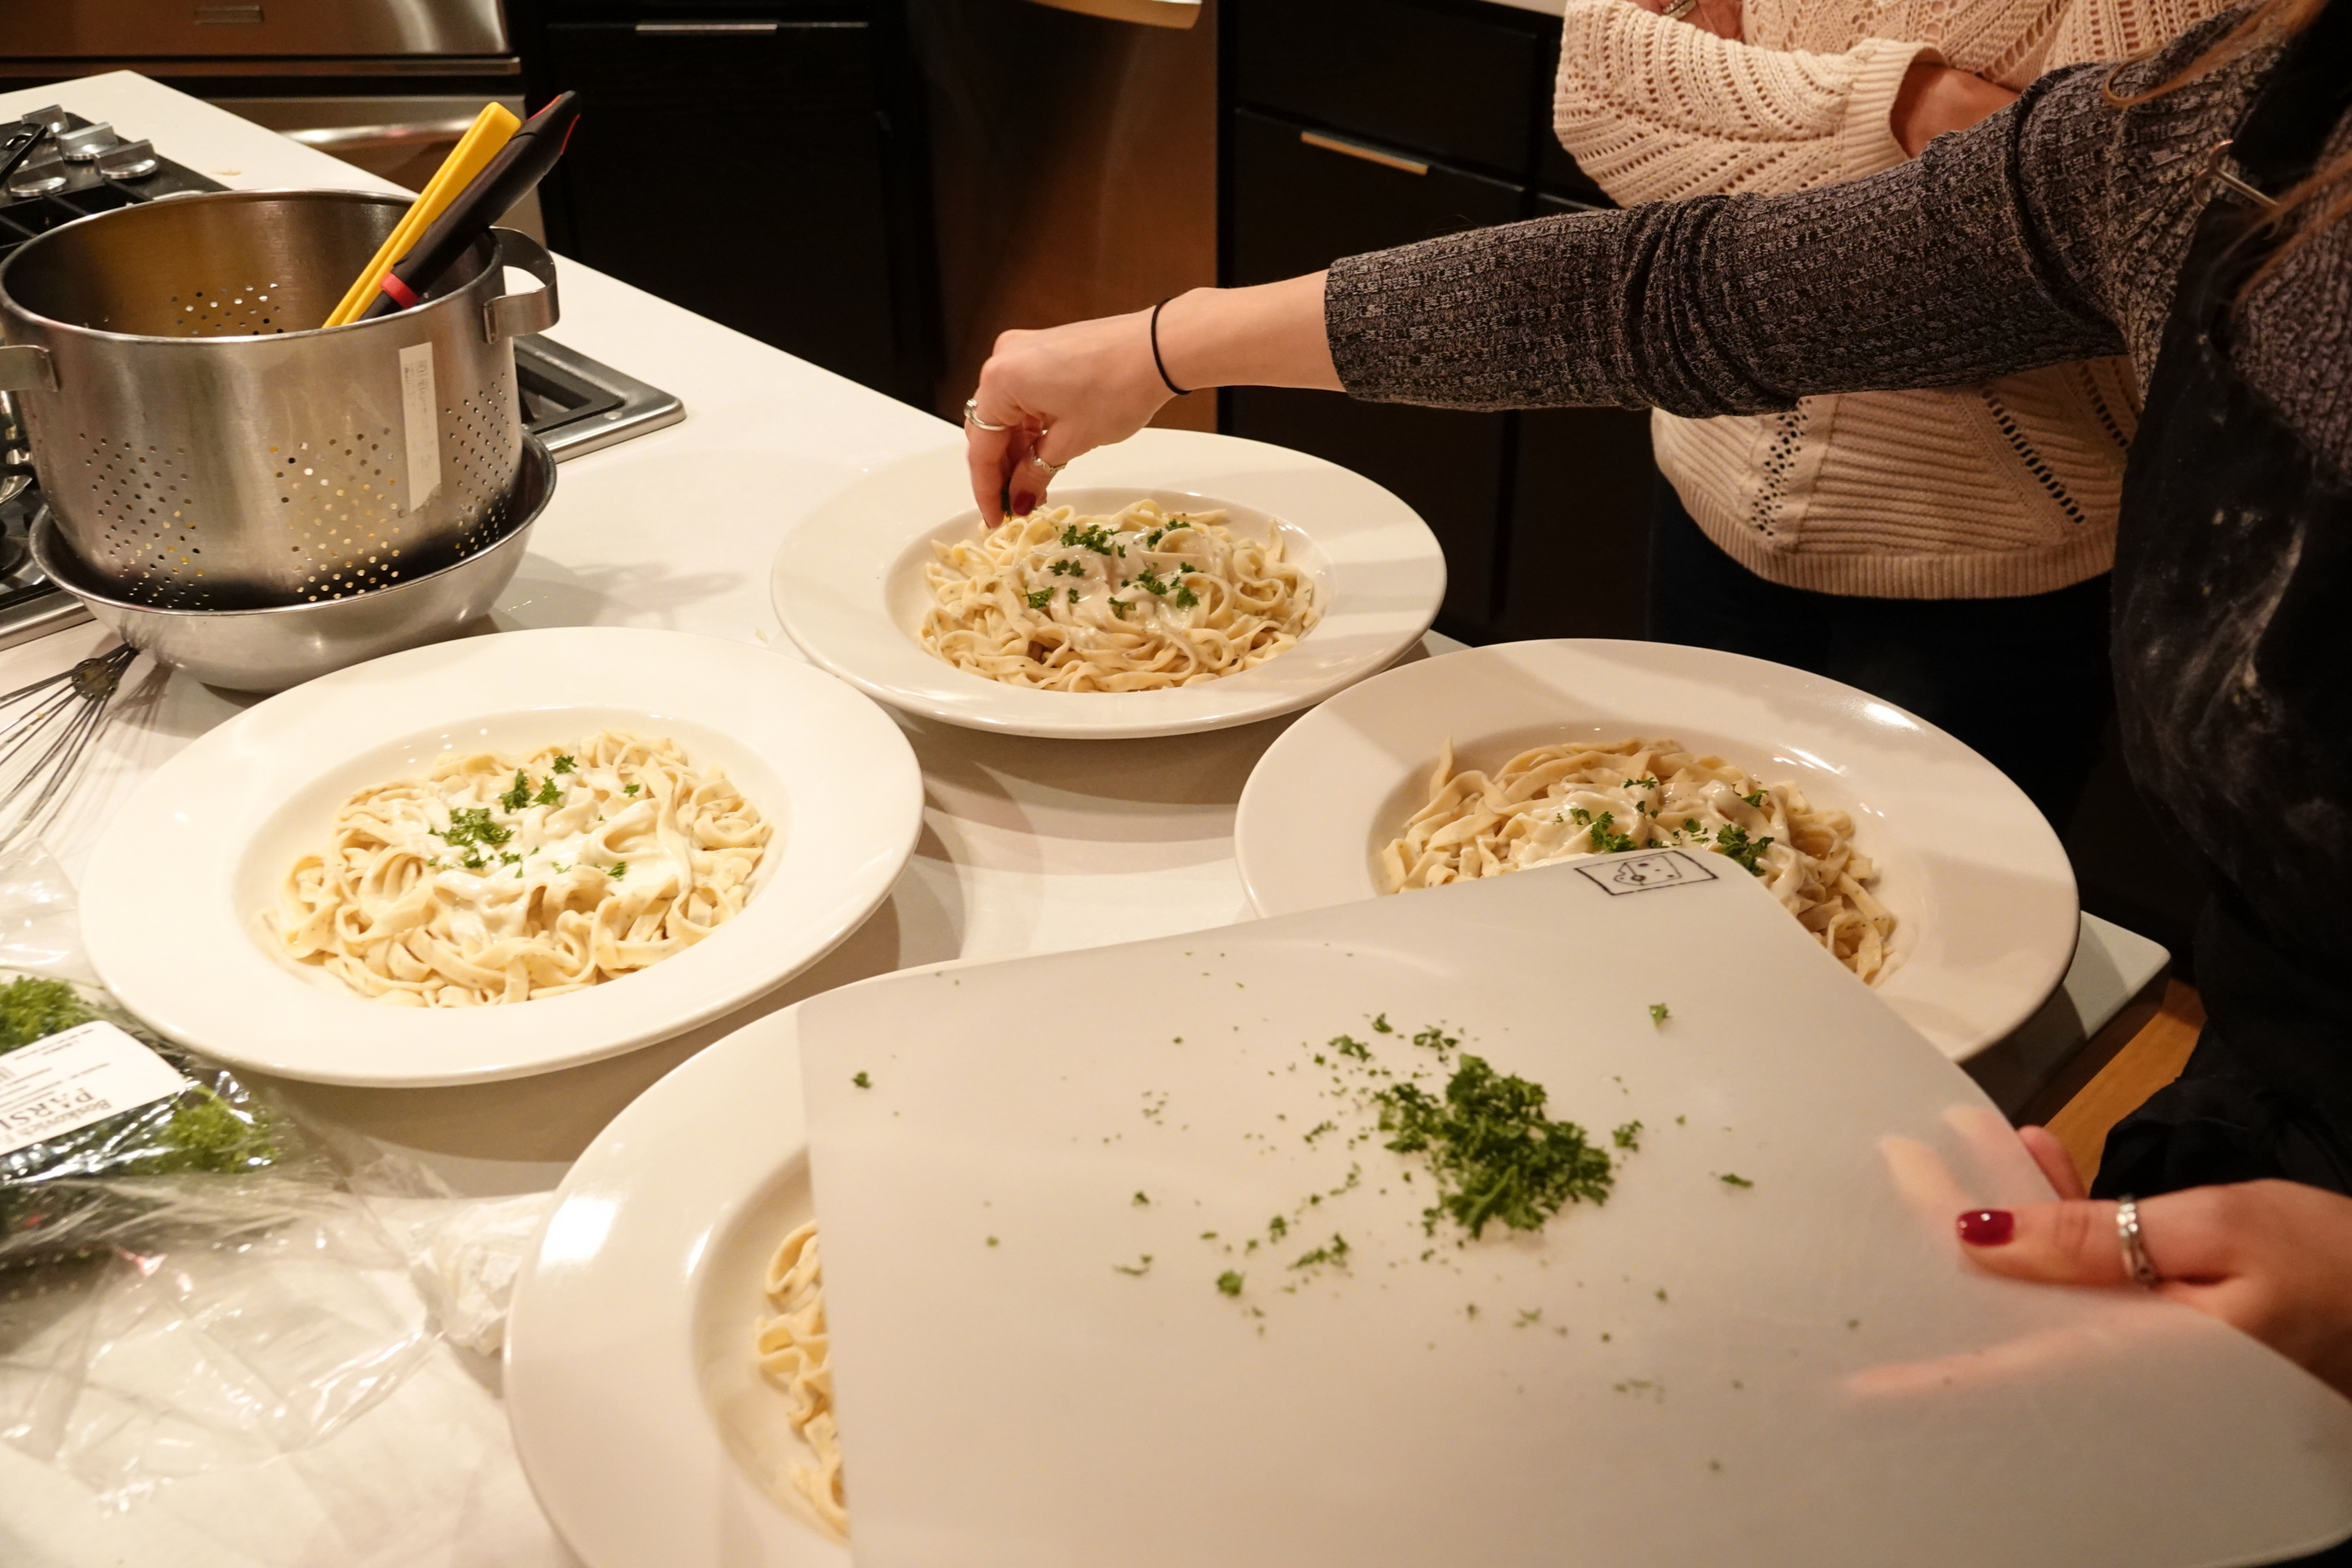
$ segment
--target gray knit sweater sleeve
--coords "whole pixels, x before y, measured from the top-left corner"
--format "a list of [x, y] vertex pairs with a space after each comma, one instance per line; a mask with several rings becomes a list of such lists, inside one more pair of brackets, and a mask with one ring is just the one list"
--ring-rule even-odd
[[[2197, 176], [2205, 150], [2229, 135], [2273, 53], [2266, 49], [2145, 103], [2118, 107], [2104, 95], [2109, 67], [2079, 67], [2045, 76], [2007, 109], [1968, 132], [1940, 137], [1917, 159], [1864, 180], [1787, 195], [1717, 197], [1480, 230], [1333, 264], [1326, 288], [1326, 330], [1344, 387], [1356, 398], [1467, 408], [1581, 405], [1657, 406], [1692, 418], [1779, 409], [1815, 393], [1963, 384], [2064, 361], [2128, 352], [2147, 376], [2177, 273], [2206, 193]], [[2231, 17], [2220, 18], [2114, 78], [2120, 96], [2171, 79]]]

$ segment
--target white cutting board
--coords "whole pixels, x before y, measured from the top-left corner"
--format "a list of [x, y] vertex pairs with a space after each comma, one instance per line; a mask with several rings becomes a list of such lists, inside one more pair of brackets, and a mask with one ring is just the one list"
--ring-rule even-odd
[[[1904, 1564], [1905, 1568], [2159, 1568], [2269, 1560], [2352, 1531], [2352, 1405], [2247, 1337], [2136, 1292], [2067, 1292], [1984, 1278], [1959, 1257], [1951, 1221], [1962, 1206], [2032, 1201], [2049, 1190], [1970, 1080], [1828, 958], [1760, 888], [1717, 857], [1624, 856], [1140, 944], [885, 978], [807, 1001], [799, 1022], [856, 1562], [864, 1568], [1147, 1568], [1160, 1564]], [[1428, 1172], [1368, 1139], [1310, 1056], [1344, 1031], [1400, 1070], [1417, 1057], [1406, 1034], [1439, 1021], [1497, 1067], [1547, 1085], [1551, 1112], [1593, 1130], [1645, 1124], [1606, 1206], [1571, 1205], [1537, 1235], [1423, 1235]], [[1351, 1161], [1363, 1176], [1270, 1247], [1267, 1220], [1342, 1183]], [[1351, 1248], [1345, 1270], [1284, 1266], [1337, 1233]]]

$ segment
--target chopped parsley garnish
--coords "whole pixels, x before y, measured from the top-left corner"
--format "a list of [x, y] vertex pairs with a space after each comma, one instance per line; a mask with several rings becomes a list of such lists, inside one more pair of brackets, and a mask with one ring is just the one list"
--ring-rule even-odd
[[992, 1234], [985, 1238], [986, 1247], [996, 1247], [1000, 1246], [1000, 1238]]
[[1065, 548], [1083, 548], [1106, 557], [1113, 555], [1117, 548], [1113, 535], [1099, 525], [1091, 525], [1082, 529], [1073, 524], [1065, 528], [1060, 537], [1060, 546]]
[[575, 771], [575, 761], [571, 755], [558, 754], [551, 764], [551, 771], [556, 774], [563, 774]]
[[1289, 1224], [1283, 1216], [1277, 1215], [1269, 1222], [1268, 1230], [1271, 1238], [1277, 1241], [1283, 1239], [1287, 1233]]
[[1189, 609], [1196, 606], [1201, 602], [1191, 587], [1179, 584], [1169, 601], [1177, 609]]
[[1623, 781], [1622, 787], [1628, 788], [1655, 789], [1660, 787], [1659, 780], [1653, 776], [1635, 779], [1630, 778]]
[[1328, 1043], [1340, 1055], [1367, 1062], [1371, 1059], [1369, 1048], [1363, 1043], [1344, 1033], [1331, 1039]]
[[1717, 832], [1716, 850], [1757, 877], [1765, 874], [1757, 860], [1775, 840], [1770, 834], [1751, 840], [1746, 829], [1736, 824], [1727, 824]]
[[615, 880], [624, 879], [627, 875], [628, 871], [628, 863], [624, 861], [616, 863], [607, 870], [608, 876]]
[[860, 1070], [851, 1078], [854, 1086], [862, 1089], [869, 1089], [873, 1086], [869, 1073], [865, 1070]]
[[515, 773], [513, 784], [509, 790], [498, 797], [499, 805], [508, 812], [519, 811], [528, 803], [532, 793], [524, 771], [518, 768]]
[[533, 803], [544, 807], [555, 807], [560, 804], [564, 793], [551, 774], [544, 780], [540, 788], [533, 798]]
[[1643, 1130], [1643, 1123], [1637, 1119], [1613, 1129], [1612, 1139], [1617, 1148], [1638, 1152], [1640, 1135]]
[[1131, 1206], [1148, 1206], [1151, 1201], [1145, 1191], [1137, 1190], [1134, 1195], [1131, 1201]]
[[1068, 590], [1067, 600], [1068, 604], [1074, 605], [1080, 602], [1080, 595], [1078, 590], [1074, 587]]
[[1303, 1255], [1288, 1266], [1293, 1270], [1304, 1269], [1322, 1266], [1343, 1267], [1351, 1248], [1341, 1235], [1334, 1235], [1329, 1243], [1313, 1249]]
[[1150, 568], [1145, 567], [1133, 581], [1156, 596], [1161, 596], [1169, 592], [1170, 585], [1159, 580]]
[[1589, 1143], [1583, 1127], [1546, 1116], [1544, 1086], [1515, 1076], [1498, 1074], [1483, 1058], [1464, 1054], [1440, 1098], [1409, 1082], [1396, 1083], [1375, 1093], [1381, 1130], [1395, 1134], [1385, 1146], [1401, 1153], [1425, 1153], [1439, 1183], [1439, 1202], [1424, 1212], [1425, 1229], [1433, 1233], [1438, 1218], [1449, 1217], [1476, 1238], [1489, 1221], [1498, 1220], [1514, 1230], [1535, 1230], [1568, 1201], [1605, 1201], [1613, 1178], [1609, 1155]]
[[1050, 603], [1054, 596], [1054, 590], [1049, 587], [1024, 593], [1024, 598], [1028, 607], [1034, 610], [1042, 610]]
[[635, 797], [640, 793], [641, 785], [637, 783], [630, 783], [624, 786], [623, 793], [627, 797]]
[[1372, 1029], [1376, 1032], [1383, 1033], [1394, 1033], [1393, 1028], [1388, 1022], [1384, 1012], [1375, 1017], [1371, 1025]]
[[1766, 791], [1760, 787], [1755, 791], [1740, 797], [1744, 803], [1754, 808], [1762, 808], [1766, 799]]
[[1742, 1189], [1750, 1189], [1755, 1185], [1753, 1181], [1735, 1173], [1721, 1173], [1718, 1179], [1725, 1185]]
[[1229, 1297], [1238, 1297], [1241, 1292], [1244, 1281], [1244, 1276], [1238, 1271], [1227, 1270], [1220, 1274], [1216, 1280], [1216, 1287], [1222, 1293]]
[[498, 858], [500, 863], [507, 865], [519, 865], [523, 858], [520, 854], [505, 852], [499, 852]]
[[[481, 846], [494, 848], [510, 840], [514, 830], [492, 820], [491, 808], [485, 807], [452, 809], [448, 827], [436, 835], [454, 847]], [[470, 857], [479, 863], [480, 856]]]
[[1671, 1017], [1668, 1005], [1663, 1003], [1653, 1003], [1648, 1005], [1648, 1012], [1655, 1028], [1661, 1026]]
[[1054, 560], [1048, 567], [1050, 574], [1072, 577], [1083, 576], [1085, 571], [1083, 564], [1072, 559], [1064, 559]]
[[1114, 1271], [1133, 1277], [1142, 1277], [1148, 1272], [1153, 1259], [1151, 1255], [1146, 1254], [1139, 1256], [1138, 1263], [1135, 1265], [1113, 1265]]
[[1108, 601], [1117, 619], [1124, 621], [1132, 602], [1120, 601], [1114, 597]]
[[1637, 847], [1632, 835], [1613, 831], [1613, 812], [1603, 811], [1590, 820], [1588, 831], [1590, 843], [1597, 852], [1607, 853], [1628, 851]]

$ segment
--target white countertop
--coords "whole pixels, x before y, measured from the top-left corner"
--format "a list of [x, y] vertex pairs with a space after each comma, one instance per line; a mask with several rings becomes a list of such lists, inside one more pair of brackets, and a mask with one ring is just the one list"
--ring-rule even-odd
[[[1256, 758], [1286, 720], [1222, 733], [1110, 745], [989, 736], [906, 721], [926, 777], [926, 832], [884, 909], [816, 968], [756, 1007], [692, 1036], [615, 1060], [512, 1084], [403, 1092], [285, 1086], [300, 1108], [416, 1157], [463, 1193], [501, 1194], [547, 1190], [604, 1123], [663, 1071], [749, 1017], [819, 989], [910, 964], [1056, 951], [1198, 930], [1248, 916], [1230, 843], [1235, 801]], [[502, 627], [630, 624], [762, 643], [793, 656], [768, 601], [768, 568], [778, 537], [798, 515], [873, 469], [959, 437], [952, 425], [566, 260], [558, 341], [682, 397], [684, 423], [567, 463], [521, 570], [495, 614]], [[0, 1444], [0, 1563], [149, 1563], [528, 1568], [572, 1562], [530, 1499], [505, 1434], [496, 1363], [447, 1348], [380, 1406], [319, 1447], [262, 1465], [179, 1483], [128, 1513], [100, 1509], [79, 1484]], [[324, 155], [129, 73], [0, 96], [0, 118], [59, 101], [233, 187], [393, 188]], [[242, 705], [187, 680], [136, 672], [50, 843], [70, 874], [82, 865], [110, 809], [140, 777]], [[2082, 980], [2053, 1006], [2095, 1031], [2162, 965], [2161, 949], [2092, 922]], [[62, 669], [111, 639], [88, 626], [0, 653], [0, 690]], [[1556, 14], [1560, 0], [1500, 0]]]

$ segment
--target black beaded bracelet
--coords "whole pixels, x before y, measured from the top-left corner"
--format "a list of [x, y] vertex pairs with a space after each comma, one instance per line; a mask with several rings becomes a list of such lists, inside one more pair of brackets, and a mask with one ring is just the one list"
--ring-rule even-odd
[[1150, 342], [1156, 367], [1163, 382], [1173, 395], [1180, 396], [1189, 395], [1186, 389], [1177, 386], [1168, 373], [1161, 353], [1158, 337], [1158, 323], [1161, 309], [1175, 297], [1170, 295], [1154, 306], [1150, 319]]

